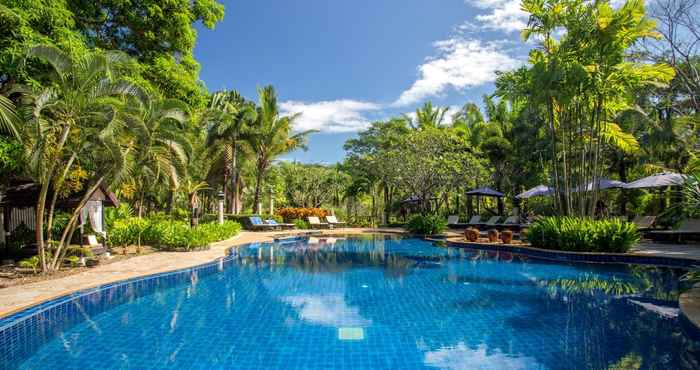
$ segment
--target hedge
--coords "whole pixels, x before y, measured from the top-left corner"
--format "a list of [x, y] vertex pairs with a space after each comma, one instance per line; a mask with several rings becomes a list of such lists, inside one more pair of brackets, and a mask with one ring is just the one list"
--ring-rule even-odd
[[110, 244], [116, 246], [139, 245], [149, 245], [157, 249], [168, 250], [188, 250], [199, 249], [208, 247], [210, 243], [227, 239], [236, 235], [241, 231], [241, 224], [231, 221], [226, 221], [221, 226], [217, 223], [204, 223], [192, 229], [186, 222], [178, 221], [157, 219], [153, 220], [132, 217], [115, 221], [108, 233], [108, 240]]
[[528, 231], [527, 238], [534, 247], [569, 251], [592, 252], [625, 253], [640, 240], [640, 236], [636, 226], [632, 223], [616, 219], [596, 220], [588, 218], [566, 217], [548, 217], [535, 221]]

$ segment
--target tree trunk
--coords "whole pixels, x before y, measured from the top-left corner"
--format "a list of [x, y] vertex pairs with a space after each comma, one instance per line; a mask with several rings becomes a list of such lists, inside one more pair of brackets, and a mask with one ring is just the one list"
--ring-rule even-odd
[[258, 166], [256, 177], [256, 183], [254, 197], [254, 201], [253, 205], [254, 213], [259, 214], [260, 212], [259, 206], [260, 206], [261, 191], [264, 172], [264, 170], [262, 166]]

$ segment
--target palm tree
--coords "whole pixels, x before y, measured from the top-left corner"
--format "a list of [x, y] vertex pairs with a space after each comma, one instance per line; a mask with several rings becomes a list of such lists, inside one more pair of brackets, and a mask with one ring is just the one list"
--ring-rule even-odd
[[[124, 54], [112, 52], [91, 52], [75, 58], [52, 46], [39, 45], [29, 49], [27, 58], [35, 58], [48, 64], [52, 69], [52, 74], [48, 76], [49, 84], [31, 93], [32, 104], [25, 111], [26, 123], [22, 130], [28, 161], [28, 170], [40, 187], [36, 208], [36, 237], [42, 271], [47, 272], [55, 269], [60, 262], [66, 244], [75, 228], [80, 210], [87, 203], [87, 198], [95, 189], [109, 182], [116, 183], [124, 179], [131, 169], [127, 160], [129, 150], [119, 143], [119, 135], [124, 129], [114, 97], [137, 95], [139, 90], [132, 84], [120, 79], [119, 70], [114, 68], [128, 59]], [[86, 180], [88, 191], [73, 213], [53, 253], [53, 261], [48, 261], [46, 250], [47, 244], [43, 235], [45, 217], [47, 218], [46, 229], [51, 229], [56, 198], [68, 173], [82, 161], [89, 162], [93, 174]], [[45, 206], [50, 185], [55, 191], [47, 213]]]
[[136, 174], [133, 178], [138, 192], [138, 217], [142, 217], [144, 209], [145, 195], [148, 187], [156, 187], [160, 184], [165, 182], [169, 188], [169, 195], [168, 208], [172, 210], [176, 194], [181, 178], [186, 177], [189, 154], [193, 152], [191, 144], [182, 133], [183, 127], [187, 120], [187, 105], [177, 99], [159, 99], [143, 94], [142, 100], [138, 99], [123, 109], [122, 118], [134, 134], [130, 141], [130, 146], [134, 148], [134, 155]]
[[[246, 132], [246, 128], [256, 119], [256, 112], [254, 104], [245, 100], [236, 90], [218, 92], [213, 95], [210, 107], [203, 117], [210, 122], [206, 135], [206, 144], [210, 152], [210, 158], [221, 158], [224, 165], [224, 191], [227, 202], [227, 213], [237, 214], [241, 211], [240, 198], [240, 171], [238, 158], [240, 149], [239, 143], [242, 133]], [[229, 177], [233, 190], [229, 192]]]
[[256, 180], [253, 206], [256, 213], [260, 213], [260, 199], [263, 179], [272, 161], [278, 156], [300, 148], [306, 150], [306, 142], [310, 133], [316, 130], [309, 130], [293, 134], [293, 122], [300, 115], [280, 116], [275, 90], [271, 85], [258, 89], [259, 100], [256, 119], [246, 133], [246, 141], [256, 156], [256, 163], [255, 170]]
[[9, 99], [2, 95], [0, 95], [0, 131], [3, 132], [9, 133], [16, 137], [19, 137], [17, 126], [20, 120], [16, 113], [15, 105]]
[[443, 122], [445, 118], [448, 108], [444, 107], [434, 107], [431, 101], [427, 101], [421, 108], [416, 109], [416, 115], [415, 119], [414, 128], [418, 129], [435, 128], [439, 127]]

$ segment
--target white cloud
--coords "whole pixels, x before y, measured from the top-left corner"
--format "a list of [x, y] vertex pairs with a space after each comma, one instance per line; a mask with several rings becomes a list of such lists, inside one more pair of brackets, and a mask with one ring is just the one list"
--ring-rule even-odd
[[525, 28], [527, 24], [528, 14], [521, 10], [521, 0], [466, 0], [467, 3], [478, 8], [483, 9], [489, 13], [477, 15], [475, 19], [480, 22], [482, 27], [493, 30], [500, 30], [506, 32], [518, 32]]
[[289, 304], [298, 312], [300, 319], [312, 323], [325, 326], [336, 327], [365, 327], [371, 325], [372, 321], [362, 317], [357, 307], [350, 306], [346, 303], [343, 294], [327, 294], [323, 295], [305, 294], [296, 295], [281, 297], [282, 301]]
[[434, 44], [438, 51], [438, 56], [427, 59], [425, 63], [418, 67], [419, 77], [409, 89], [404, 91], [394, 103], [394, 106], [405, 106], [421, 101], [427, 97], [441, 95], [450, 87], [459, 90], [469, 87], [478, 86], [494, 81], [496, 77], [496, 71], [503, 71], [516, 68], [522, 63], [502, 51], [502, 44], [495, 42], [484, 42], [480, 40], [455, 37], [444, 41], [439, 41]]
[[427, 366], [453, 370], [462, 369], [485, 368], [522, 369], [540, 368], [542, 366], [534, 358], [525, 356], [516, 356], [512, 354], [504, 354], [498, 349], [489, 349], [483, 344], [478, 345], [476, 349], [472, 349], [462, 342], [460, 342], [455, 346], [449, 347], [445, 347], [425, 353], [424, 362]]
[[366, 113], [381, 109], [380, 105], [374, 103], [344, 99], [344, 100], [325, 101], [308, 103], [296, 101], [285, 101], [280, 104], [283, 114], [287, 115], [301, 112], [301, 116], [296, 119], [295, 126], [295, 130], [308, 130], [313, 129], [325, 132], [331, 132], [335, 133], [344, 132], [353, 132], [362, 130], [368, 127], [370, 123], [369, 119], [365, 117]]

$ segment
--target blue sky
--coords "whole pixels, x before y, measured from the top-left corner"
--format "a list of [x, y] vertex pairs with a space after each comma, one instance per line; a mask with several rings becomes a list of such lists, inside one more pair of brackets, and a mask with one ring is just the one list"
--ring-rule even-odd
[[528, 46], [519, 41], [519, 32], [527, 18], [519, 9], [519, 0], [354, 0], [350, 1], [308, 0], [226, 0], [226, 18], [212, 31], [200, 27], [195, 54], [202, 66], [200, 76], [210, 91], [236, 89], [249, 99], [256, 99], [256, 87], [268, 84], [275, 85], [284, 113], [303, 113], [295, 125], [297, 129], [316, 129], [321, 131], [311, 137], [308, 151], [288, 154], [285, 159], [317, 163], [331, 163], [343, 160], [343, 142], [373, 121], [411, 112], [428, 100], [453, 110], [469, 101], [480, 103], [482, 94], [493, 92], [494, 71], [513, 69], [525, 62]]

